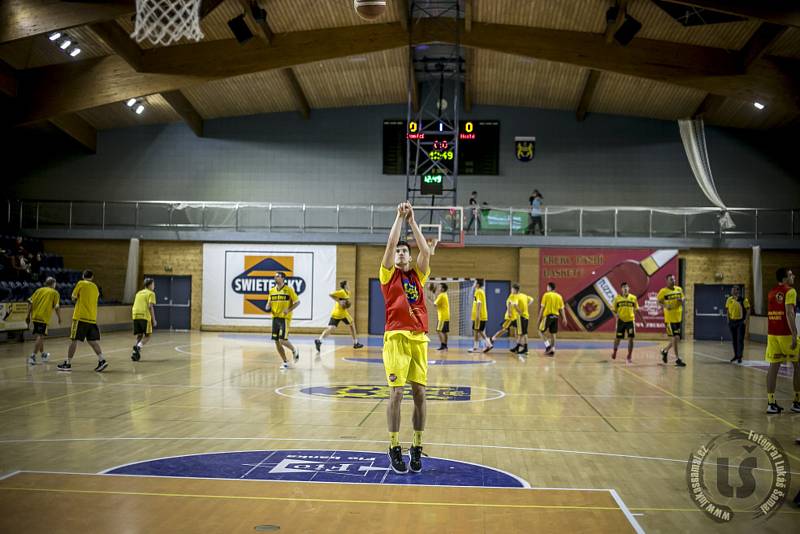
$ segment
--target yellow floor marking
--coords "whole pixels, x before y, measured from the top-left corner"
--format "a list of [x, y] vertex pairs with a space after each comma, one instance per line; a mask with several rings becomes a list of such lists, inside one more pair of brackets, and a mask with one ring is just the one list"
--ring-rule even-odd
[[451, 502], [360, 500], [354, 499], [334, 499], [291, 497], [241, 496], [149, 492], [106, 491], [102, 490], [86, 490], [47, 488], [13, 487], [0, 487], [0, 491], [7, 491], [46, 492], [103, 495], [113, 495], [192, 498], [232, 500], [251, 500], [330, 503], [345, 504], [380, 504], [385, 505], [463, 507], [488, 508], [543, 509], [555, 509], [585, 511], [604, 511], [623, 512], [619, 507], [553, 505], [507, 504], [465, 503]]

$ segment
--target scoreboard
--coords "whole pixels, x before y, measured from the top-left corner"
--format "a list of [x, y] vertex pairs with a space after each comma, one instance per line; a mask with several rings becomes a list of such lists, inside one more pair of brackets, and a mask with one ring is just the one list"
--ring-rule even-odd
[[[451, 135], [436, 135], [436, 131], [443, 129], [437, 120], [423, 126], [414, 121], [408, 123], [404, 120], [383, 120], [383, 174], [392, 175], [406, 175], [406, 152], [407, 138], [422, 142], [431, 160], [442, 162], [445, 167], [452, 171], [455, 153]], [[460, 121], [458, 125], [459, 143], [458, 150], [459, 162], [458, 171], [460, 175], [499, 175], [499, 142], [500, 122], [495, 120]], [[416, 155], [412, 151], [412, 158]]]

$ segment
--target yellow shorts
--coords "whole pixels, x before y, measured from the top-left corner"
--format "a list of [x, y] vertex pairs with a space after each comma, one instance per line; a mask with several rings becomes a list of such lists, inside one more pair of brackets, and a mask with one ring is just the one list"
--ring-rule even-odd
[[788, 335], [768, 335], [767, 347], [765, 356], [765, 360], [770, 363], [798, 362], [798, 354], [800, 354], [800, 340], [792, 351], [791, 347], [792, 341], [792, 336]]
[[383, 360], [388, 385], [392, 387], [397, 386], [405, 386], [407, 382], [413, 382], [426, 386], [427, 380], [428, 357], [427, 359], [428, 341], [418, 341], [412, 340], [402, 334], [394, 334], [384, 339]]
[[503, 323], [502, 324], [502, 329], [510, 329], [508, 328], [512, 327], [516, 328], [518, 332], [521, 329], [519, 317], [514, 319], [505, 319]]

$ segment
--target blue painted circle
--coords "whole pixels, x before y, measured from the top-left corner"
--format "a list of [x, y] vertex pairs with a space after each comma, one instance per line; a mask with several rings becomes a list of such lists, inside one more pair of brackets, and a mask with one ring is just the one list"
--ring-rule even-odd
[[[428, 366], [464, 365], [479, 365], [494, 364], [495, 360], [476, 360], [436, 359], [428, 360]], [[345, 357], [344, 360], [351, 362], [383, 365], [383, 358], [353, 358]]]
[[108, 474], [249, 480], [272, 480], [304, 482], [351, 483], [516, 488], [531, 487], [525, 480], [500, 470], [477, 464], [432, 457], [423, 457], [423, 472], [399, 475], [390, 470], [387, 454], [364, 451], [316, 450], [263, 450], [259, 451], [226, 452], [179, 456], [151, 460], [113, 468], [103, 473]]

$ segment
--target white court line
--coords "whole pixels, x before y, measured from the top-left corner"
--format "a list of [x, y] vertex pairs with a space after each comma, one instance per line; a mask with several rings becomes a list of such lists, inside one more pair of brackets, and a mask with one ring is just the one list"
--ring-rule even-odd
[[13, 471], [0, 476], [0, 481], [4, 480], [13, 476], [17, 474], [23, 472], [19, 470], [15, 471]]
[[633, 516], [628, 508], [617, 492], [613, 488], [608, 490], [622, 511], [637, 534], [644, 534], [645, 532]]
[[[385, 444], [387, 440], [373, 440], [328, 438], [282, 438], [261, 436], [251, 437], [215, 437], [106, 437], [84, 438], [42, 438], [20, 439], [0, 439], [0, 444], [27, 443], [34, 443], [112, 441], [253, 441], [282, 441], [332, 443], [358, 443]], [[630, 459], [657, 461], [686, 464], [687, 459], [679, 459], [603, 452], [527, 447], [517, 447], [497, 445], [483, 445], [450, 443], [430, 442], [426, 445], [435, 446], [472, 448], [484, 449], [513, 450], [531, 452], [558, 453]], [[800, 472], [791, 472], [792, 475], [800, 475]], [[768, 470], [766, 469], [756, 468], [756, 470]]]
[[[120, 348], [107, 351], [103, 351], [102, 354], [104, 355], [122, 351], [130, 351], [132, 348]], [[93, 352], [86, 354], [75, 354], [73, 358], [96, 357], [97, 355]], [[147, 344], [146, 347], [159, 346], [169, 344], [174, 344], [174, 341], [168, 341], [157, 343]], [[22, 366], [22, 363], [16, 364], [4, 367], [0, 367], [0, 370], [14, 369]], [[51, 352], [51, 360], [48, 360], [49, 364], [53, 362], [58, 358], [53, 358], [53, 354]], [[23, 365], [29, 366], [26, 361]], [[38, 363], [35, 365], [43, 365], [42, 363]], [[30, 355], [25, 355], [26, 359]], [[66, 360], [66, 355], [64, 357]]]

